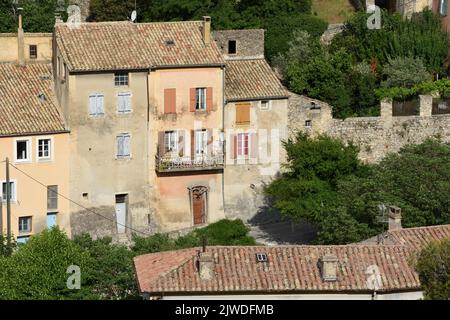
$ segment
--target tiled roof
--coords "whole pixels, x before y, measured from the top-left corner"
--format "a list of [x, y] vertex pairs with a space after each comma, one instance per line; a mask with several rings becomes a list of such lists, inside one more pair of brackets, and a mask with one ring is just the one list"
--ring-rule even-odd
[[[411, 251], [407, 246], [376, 246], [348, 245], [344, 246], [285, 246], [263, 247], [259, 246], [245, 247], [207, 247], [207, 251], [214, 257], [214, 275], [212, 280], [201, 280], [197, 266], [199, 248], [179, 251], [146, 254], [135, 258], [135, 265], [139, 287], [141, 293], [157, 294], [166, 293], [230, 293], [247, 292], [272, 293], [281, 292], [285, 293], [326, 291], [331, 292], [371, 292], [366, 282], [368, 277], [366, 273], [369, 267], [375, 265], [380, 269], [382, 283], [379, 292], [417, 290], [421, 287], [418, 276], [408, 262]], [[318, 264], [319, 258], [326, 254], [334, 254], [338, 257], [337, 282], [326, 282], [322, 280]], [[268, 262], [260, 263], [256, 262], [256, 253], [266, 253], [268, 257]]]
[[[0, 64], [0, 136], [9, 135], [18, 135], [44, 133], [53, 133], [65, 131], [64, 121], [58, 111], [56, 100], [53, 89], [53, 80], [51, 64], [29, 64], [22, 67], [12, 64]], [[46, 75], [48, 78], [44, 80], [40, 78]], [[38, 98], [42, 94], [43, 99]]]
[[[126, 21], [122, 22], [108, 22], [82, 23], [77, 27], [71, 27], [64, 23], [56, 24], [55, 29], [56, 41], [70, 71], [90, 71], [101, 70], [142, 69], [161, 66], [194, 65], [211, 65], [224, 64], [220, 51], [212, 37], [209, 45], [204, 44], [201, 30], [203, 21], [173, 22], [134, 23]], [[167, 44], [166, 41], [173, 41], [173, 45]]]
[[445, 225], [441, 225], [425, 227], [409, 228], [395, 230], [389, 231], [389, 239], [393, 241], [394, 244], [405, 245], [415, 250], [420, 250], [425, 246], [431, 241], [438, 240], [446, 238], [450, 238], [450, 224]]
[[288, 92], [282, 85], [269, 65], [264, 59], [245, 59], [241, 60], [228, 60], [226, 63], [225, 76], [226, 80], [225, 85], [225, 95], [227, 101], [240, 100], [249, 100], [273, 97], [288, 97]]

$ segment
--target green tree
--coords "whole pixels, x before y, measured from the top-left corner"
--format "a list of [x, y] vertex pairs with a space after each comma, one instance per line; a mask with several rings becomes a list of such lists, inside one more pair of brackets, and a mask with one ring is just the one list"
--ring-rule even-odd
[[[67, 238], [66, 234], [57, 228], [54, 228], [50, 230], [46, 230], [33, 237], [9, 257], [0, 257], [0, 299], [67, 299], [96, 298], [90, 291], [89, 284], [90, 280], [88, 276], [91, 272], [92, 261], [87, 253], [71, 240]], [[70, 274], [66, 273], [67, 268], [72, 265], [79, 266], [81, 271], [81, 287], [79, 290], [67, 288], [67, 280]]]
[[416, 267], [424, 293], [426, 299], [439, 300], [450, 300], [450, 239], [446, 239], [441, 241], [432, 242], [420, 252], [417, 262]]
[[348, 75], [348, 82], [351, 93], [351, 104], [348, 112], [350, 116], [379, 116], [379, 101], [375, 93], [375, 89], [379, 87], [377, 76], [367, 63], [361, 63], [354, 66]]
[[398, 58], [388, 59], [388, 63], [383, 67], [383, 74], [386, 79], [382, 84], [385, 87], [403, 87], [410, 88], [420, 83], [432, 80], [432, 76], [426, 69], [421, 59], [420, 58], [406, 57], [396, 57]]

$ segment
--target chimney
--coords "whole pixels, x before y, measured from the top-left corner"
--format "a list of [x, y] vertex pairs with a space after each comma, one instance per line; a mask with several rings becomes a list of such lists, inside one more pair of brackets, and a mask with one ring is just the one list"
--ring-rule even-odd
[[203, 16], [203, 29], [202, 27], [203, 40], [206, 46], [210, 44], [211, 32], [211, 17], [209, 16]]
[[213, 277], [213, 266], [214, 264], [212, 255], [208, 252], [200, 252], [199, 255], [198, 261], [199, 265], [199, 273], [201, 280], [211, 280]]
[[337, 266], [338, 260], [336, 255], [328, 254], [326, 254], [319, 259], [319, 267], [321, 272], [322, 280], [328, 282], [336, 281], [337, 279]]
[[18, 39], [18, 62], [21, 66], [25, 65], [24, 48], [24, 33], [22, 23], [22, 12], [23, 8], [18, 8], [18, 31], [17, 35]]
[[394, 206], [390, 206], [388, 207], [389, 213], [389, 230], [395, 230], [402, 229], [401, 220], [401, 208]]

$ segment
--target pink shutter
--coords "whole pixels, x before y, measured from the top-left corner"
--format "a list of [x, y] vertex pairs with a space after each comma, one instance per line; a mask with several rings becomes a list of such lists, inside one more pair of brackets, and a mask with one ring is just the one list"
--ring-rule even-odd
[[170, 89], [164, 89], [164, 113], [176, 113], [176, 89], [172, 88]]
[[191, 112], [195, 112], [196, 110], [196, 89], [194, 88], [190, 88], [190, 110]]
[[213, 105], [213, 88], [211, 87], [207, 87], [206, 90], [206, 111], [208, 112], [212, 111]]

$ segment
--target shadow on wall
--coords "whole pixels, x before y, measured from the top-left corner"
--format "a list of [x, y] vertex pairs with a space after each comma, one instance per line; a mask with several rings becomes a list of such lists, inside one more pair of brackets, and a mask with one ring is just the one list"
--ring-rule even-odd
[[316, 228], [307, 222], [294, 223], [291, 219], [281, 216], [279, 212], [275, 209], [274, 209], [272, 201], [266, 196], [264, 206], [261, 206], [255, 216], [248, 221], [251, 229], [250, 235], [254, 237], [257, 242], [268, 245], [273, 245], [282, 244], [289, 245], [310, 244], [315, 239], [317, 232]]

